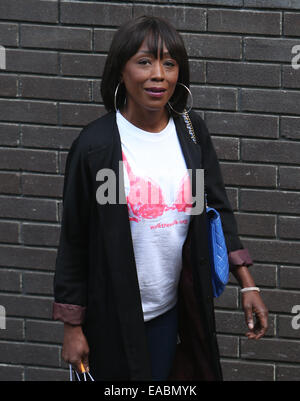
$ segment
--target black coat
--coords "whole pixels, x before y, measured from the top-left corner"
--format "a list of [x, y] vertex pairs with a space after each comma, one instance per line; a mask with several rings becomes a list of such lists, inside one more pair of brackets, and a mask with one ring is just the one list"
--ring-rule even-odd
[[[66, 161], [63, 195], [63, 212], [60, 239], [56, 262], [53, 318], [74, 324], [82, 324], [90, 349], [90, 370], [97, 380], [151, 380], [150, 359], [148, 354], [143, 316], [134, 255], [127, 204], [99, 204], [96, 199], [97, 188], [104, 183], [96, 180], [97, 172], [104, 168], [114, 169], [117, 180], [117, 201], [119, 197], [119, 163], [122, 159], [121, 143], [115, 113], [111, 112], [89, 124], [73, 142]], [[186, 240], [183, 247], [183, 266], [178, 290], [179, 320], [179, 331], [181, 342], [178, 346], [170, 379], [201, 380], [222, 380], [222, 376], [216, 334], [210, 268], [207, 241], [206, 214], [205, 210], [200, 215], [192, 215]], [[241, 264], [252, 264], [238, 237], [236, 223], [225, 190], [216, 153], [204, 121], [197, 113], [190, 112], [199, 145], [194, 144], [189, 135], [182, 117], [174, 119], [179, 140], [187, 166], [195, 174], [195, 169], [204, 169], [208, 205], [220, 211], [227, 247], [232, 263], [236, 260]], [[124, 187], [120, 185], [120, 195], [125, 196]]]

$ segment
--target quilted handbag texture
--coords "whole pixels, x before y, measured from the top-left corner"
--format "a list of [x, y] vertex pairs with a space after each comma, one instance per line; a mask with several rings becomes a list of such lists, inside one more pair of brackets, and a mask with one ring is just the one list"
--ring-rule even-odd
[[219, 212], [213, 208], [207, 206], [206, 209], [207, 215], [209, 222], [208, 226], [210, 265], [211, 263], [212, 281], [213, 291], [214, 297], [220, 296], [224, 290], [229, 278], [229, 266], [227, 250], [224, 236]]

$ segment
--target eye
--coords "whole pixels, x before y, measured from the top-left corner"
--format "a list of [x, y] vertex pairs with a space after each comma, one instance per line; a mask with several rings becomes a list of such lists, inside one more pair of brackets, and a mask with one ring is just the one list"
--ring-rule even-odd
[[176, 62], [171, 60], [166, 60], [164, 64], [168, 67], [175, 67], [176, 66]]
[[140, 59], [139, 61], [138, 59], [138, 64], [143, 65], [145, 65], [149, 63], [150, 65], [150, 60], [148, 59]]

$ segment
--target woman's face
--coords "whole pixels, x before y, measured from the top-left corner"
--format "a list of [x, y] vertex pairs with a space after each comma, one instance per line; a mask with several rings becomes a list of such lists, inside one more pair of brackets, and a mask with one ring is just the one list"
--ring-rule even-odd
[[141, 107], [150, 111], [163, 109], [175, 91], [176, 84], [178, 79], [179, 69], [178, 63], [171, 57], [165, 45], [163, 47], [163, 54], [161, 59], [160, 57], [159, 50], [156, 59], [149, 50], [146, 39], [145, 39], [136, 54], [128, 60], [122, 72], [122, 80], [126, 88], [126, 95], [127, 111], [138, 111]]

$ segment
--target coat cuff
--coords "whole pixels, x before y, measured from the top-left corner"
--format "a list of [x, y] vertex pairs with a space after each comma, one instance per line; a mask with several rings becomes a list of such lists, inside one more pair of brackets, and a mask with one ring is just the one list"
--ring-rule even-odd
[[253, 261], [251, 257], [247, 248], [243, 248], [235, 251], [230, 252], [228, 256], [230, 267], [234, 269], [235, 268], [239, 266], [247, 266], [247, 267], [253, 264]]
[[79, 305], [75, 305], [58, 303], [54, 302], [53, 305], [53, 309], [52, 318], [55, 320], [60, 320], [71, 325], [80, 325], [83, 323], [85, 316], [86, 307], [83, 307]]

